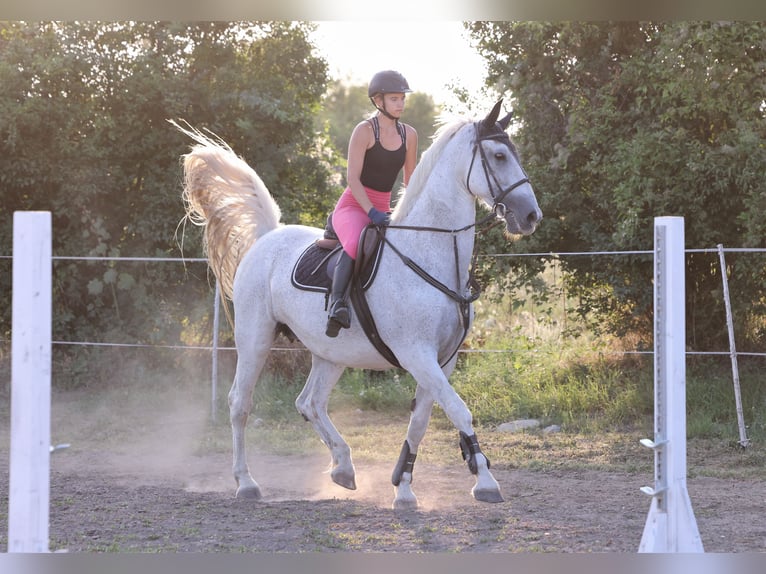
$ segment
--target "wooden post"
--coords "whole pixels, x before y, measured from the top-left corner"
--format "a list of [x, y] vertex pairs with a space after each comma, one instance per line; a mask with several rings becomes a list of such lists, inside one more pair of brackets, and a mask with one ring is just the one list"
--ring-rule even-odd
[[8, 552], [38, 553], [48, 551], [49, 537], [50, 432], [51, 392], [52, 292], [52, 237], [50, 212], [14, 212], [13, 244], [11, 422], [9, 489]]
[[746, 433], [741, 394], [737, 354], [734, 335], [733, 316], [731, 307], [726, 265], [723, 245], [718, 243], [718, 248], [722, 280], [723, 293], [725, 305], [729, 341], [730, 343], [730, 356], [733, 380], [736, 412], [737, 416], [739, 433], [739, 445], [744, 448], [748, 447], [750, 443]]

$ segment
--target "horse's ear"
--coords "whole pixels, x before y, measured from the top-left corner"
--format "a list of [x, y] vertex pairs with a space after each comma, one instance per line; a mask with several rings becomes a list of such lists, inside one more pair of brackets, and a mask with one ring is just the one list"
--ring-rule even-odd
[[491, 111], [483, 121], [483, 126], [489, 129], [495, 126], [495, 122], [496, 123], [499, 116], [501, 106], [503, 101], [501, 98], [495, 105]]
[[498, 122], [503, 130], [503, 132], [507, 130], [510, 123], [510, 121], [513, 115], [513, 111], [511, 111], [503, 118], [498, 121]]

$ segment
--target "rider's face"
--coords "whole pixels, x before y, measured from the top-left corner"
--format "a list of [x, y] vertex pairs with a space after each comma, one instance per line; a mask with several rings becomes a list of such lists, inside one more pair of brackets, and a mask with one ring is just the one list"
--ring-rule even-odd
[[380, 106], [393, 116], [398, 118], [404, 110], [406, 97], [405, 93], [388, 93], [381, 96], [379, 96], [380, 100]]

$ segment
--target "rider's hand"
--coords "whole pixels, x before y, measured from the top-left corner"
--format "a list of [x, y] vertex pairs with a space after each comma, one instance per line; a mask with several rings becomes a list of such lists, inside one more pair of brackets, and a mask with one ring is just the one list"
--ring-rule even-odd
[[379, 226], [387, 226], [390, 222], [390, 214], [386, 213], [380, 211], [373, 206], [368, 212], [368, 216], [371, 220], [374, 225]]

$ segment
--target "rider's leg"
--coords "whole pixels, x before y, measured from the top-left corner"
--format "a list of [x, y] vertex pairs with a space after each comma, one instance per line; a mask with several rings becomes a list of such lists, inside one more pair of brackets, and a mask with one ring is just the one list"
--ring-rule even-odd
[[326, 330], [326, 335], [330, 337], [336, 337], [341, 329], [350, 327], [350, 313], [346, 298], [347, 289], [353, 271], [354, 261], [344, 250], [342, 250], [334, 272], [330, 293], [329, 308], [329, 315]]

